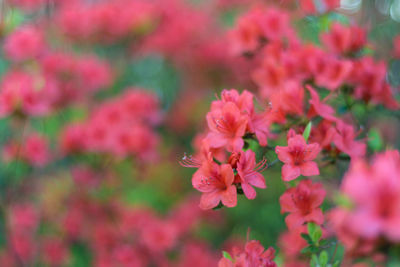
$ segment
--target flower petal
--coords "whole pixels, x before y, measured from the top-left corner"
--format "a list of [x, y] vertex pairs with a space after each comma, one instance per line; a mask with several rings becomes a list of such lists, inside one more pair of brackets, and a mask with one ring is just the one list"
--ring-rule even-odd
[[301, 172], [300, 167], [290, 164], [284, 164], [282, 167], [282, 179], [285, 181], [290, 181], [296, 179], [299, 175], [300, 177]]
[[229, 187], [226, 190], [221, 192], [221, 199], [223, 204], [228, 207], [232, 207], [236, 206], [237, 202], [237, 191], [235, 186], [233, 185]]
[[305, 162], [300, 166], [301, 172], [301, 174], [305, 176], [310, 176], [319, 175], [319, 171], [318, 166], [315, 162], [311, 161], [307, 161], [309, 162]]
[[202, 194], [199, 207], [204, 210], [210, 209], [215, 207], [218, 206], [219, 203], [221, 199], [220, 192], [218, 191], [212, 191], [214, 192], [204, 193]]
[[302, 217], [300, 213], [292, 213], [287, 216], [286, 216], [285, 220], [286, 224], [289, 229], [289, 230], [294, 229], [302, 225], [305, 221], [303, 215]]
[[242, 188], [245, 195], [248, 199], [254, 199], [256, 196], [256, 192], [254, 188], [247, 183], [242, 183]]

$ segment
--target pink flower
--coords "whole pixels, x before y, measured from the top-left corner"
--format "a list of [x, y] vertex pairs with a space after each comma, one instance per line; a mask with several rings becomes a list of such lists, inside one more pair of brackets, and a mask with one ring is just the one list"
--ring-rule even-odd
[[244, 136], [246, 129], [248, 120], [248, 116], [243, 115], [235, 104], [231, 102], [227, 102], [221, 109], [215, 109], [207, 114], [207, 120], [210, 131], [207, 137], [208, 142], [209, 140], [210, 147], [217, 148], [226, 146], [226, 149], [231, 152], [237, 152], [241, 150], [244, 144], [242, 137]]
[[317, 224], [323, 224], [324, 218], [320, 205], [322, 204], [326, 194], [326, 192], [320, 183], [312, 183], [311, 180], [302, 180], [297, 186], [293, 188], [289, 188], [280, 198], [281, 212], [284, 213], [288, 212], [290, 214], [286, 216], [285, 221], [289, 229], [294, 229], [302, 225], [306, 222], [313, 222]]
[[329, 32], [322, 35], [321, 38], [323, 44], [331, 51], [337, 54], [341, 54], [345, 55], [349, 53], [353, 53], [357, 52], [365, 45], [366, 41], [366, 34], [365, 30], [357, 26], [347, 27], [339, 23], [335, 22], [332, 24]]
[[4, 51], [7, 58], [13, 61], [22, 61], [31, 59], [35, 59], [43, 51], [45, 44], [44, 38], [42, 32], [32, 26], [24, 26], [18, 29], [8, 36], [5, 41], [4, 46]]
[[307, 227], [304, 225], [288, 231], [284, 232], [280, 234], [278, 242], [279, 242], [279, 246], [282, 250], [282, 251], [285, 256], [285, 258], [295, 258], [300, 255], [302, 249], [306, 247], [307, 247], [307, 243], [305, 239], [301, 237], [302, 232], [303, 233], [307, 233]]
[[211, 111], [216, 110], [222, 109], [225, 104], [230, 102], [235, 103], [243, 115], [248, 117], [247, 131], [254, 134], [259, 142], [261, 146], [267, 145], [267, 138], [270, 134], [269, 130], [270, 122], [268, 116], [268, 112], [256, 113], [253, 101], [254, 95], [245, 89], [240, 95], [236, 89], [226, 90], [226, 89], [221, 92], [221, 100], [214, 101], [212, 104]]
[[359, 99], [361, 99], [368, 103], [369, 102], [376, 104], [381, 104], [389, 108], [394, 110], [399, 109], [400, 106], [396, 99], [395, 99], [393, 91], [390, 85], [386, 82], [387, 67], [385, 61], [376, 61], [371, 57], [363, 57], [355, 62], [354, 65], [353, 72], [350, 77], [352, 83], [355, 87], [354, 92], [354, 96]]
[[90, 92], [96, 91], [101, 88], [104, 88], [110, 85], [112, 81], [112, 77], [111, 68], [107, 62], [101, 60], [95, 56], [86, 56], [79, 59], [76, 63], [76, 71], [79, 78], [82, 83], [80, 86], [85, 87], [85, 91], [86, 90]]
[[192, 178], [193, 187], [203, 193], [201, 197], [200, 204], [200, 208], [205, 209], [210, 209], [218, 206], [219, 202], [228, 207], [232, 207], [236, 206], [237, 200], [237, 191], [235, 185], [233, 184], [234, 180], [234, 174], [231, 165], [227, 164], [219, 165], [211, 160], [204, 162], [202, 166], [196, 171]]
[[61, 240], [53, 238], [55, 239], [48, 239], [44, 241], [43, 246], [43, 258], [44, 262], [45, 262], [51, 266], [58, 266], [64, 264], [68, 257], [68, 249], [64, 243]]
[[3, 76], [0, 86], [0, 116], [7, 116], [15, 111], [19, 111], [26, 115], [30, 115], [35, 116], [47, 114], [51, 109], [51, 104], [56, 94], [57, 88], [53, 80], [48, 77], [41, 76], [39, 75], [35, 76], [29, 73], [20, 71], [13, 70]]
[[363, 156], [366, 152], [366, 145], [364, 142], [355, 140], [357, 133], [355, 133], [354, 127], [339, 120], [336, 125], [336, 130], [338, 131], [334, 134], [333, 138], [333, 142], [338, 149], [343, 152], [347, 154], [351, 157], [359, 157]]
[[43, 166], [49, 162], [50, 160], [50, 152], [48, 147], [47, 140], [41, 136], [34, 134], [32, 134], [26, 139], [22, 149], [22, 153], [24, 158], [30, 163], [33, 165], [38, 166]]
[[275, 257], [275, 250], [271, 247], [266, 250], [260, 243], [260, 242], [256, 240], [252, 240], [247, 242], [243, 251], [235, 247], [232, 257], [232, 261], [224, 257], [218, 262], [218, 267], [235, 267], [248, 266], [277, 267], [276, 263], [273, 261]]
[[306, 86], [310, 93], [311, 97], [310, 101], [309, 102], [311, 106], [309, 111], [308, 112], [308, 117], [312, 118], [316, 115], [318, 115], [327, 120], [333, 121], [337, 121], [334, 115], [335, 114], [335, 110], [330, 106], [328, 104], [324, 103], [325, 101], [323, 100], [321, 101], [317, 92], [310, 86]]
[[320, 147], [318, 143], [306, 144], [303, 136], [298, 134], [288, 138], [288, 147], [277, 146], [275, 150], [278, 156], [279, 160], [283, 162], [284, 164], [282, 168], [282, 179], [285, 181], [290, 181], [296, 178], [301, 175], [308, 176], [319, 175], [319, 170], [317, 164], [313, 161], [317, 156], [320, 151]]
[[261, 161], [260, 163], [256, 164], [255, 158], [255, 154], [252, 150], [248, 150], [241, 153], [239, 161], [237, 164], [237, 171], [239, 175], [242, 188], [245, 195], [248, 199], [254, 199], [256, 196], [256, 192], [252, 186], [260, 188], [266, 188], [266, 186], [264, 178], [260, 172], [266, 167], [266, 160]]
[[257, 16], [259, 16], [261, 12], [258, 10], [254, 10], [254, 11], [244, 16], [240, 17], [240, 18], [234, 30], [231, 31], [229, 36], [232, 44], [231, 47], [233, 53], [238, 54], [248, 52], [253, 52], [259, 47], [260, 43], [260, 38], [262, 35], [262, 31], [260, 26], [257, 21]]
[[150, 250], [154, 252], [161, 252], [166, 251], [172, 248], [175, 244], [177, 240], [177, 236], [178, 230], [175, 224], [169, 222], [165, 222], [156, 218], [146, 223], [141, 231], [141, 242]]
[[352, 207], [350, 207], [350, 211], [345, 213], [345, 220], [351, 221], [350, 227], [352, 232], [366, 239], [374, 239], [382, 236], [393, 242], [400, 242], [400, 228], [398, 227], [400, 223], [400, 152], [393, 150], [376, 155], [371, 164], [368, 165], [364, 160], [359, 159], [354, 161], [351, 166], [350, 170], [345, 176], [342, 185], [342, 192], [348, 197], [352, 203]]
[[351, 73], [353, 69], [353, 63], [349, 60], [342, 60], [326, 55], [326, 57], [322, 59], [323, 64], [322, 65], [322, 69], [318, 69], [314, 74], [316, 83], [320, 86], [325, 87], [329, 90], [335, 90], [339, 88], [346, 80]]

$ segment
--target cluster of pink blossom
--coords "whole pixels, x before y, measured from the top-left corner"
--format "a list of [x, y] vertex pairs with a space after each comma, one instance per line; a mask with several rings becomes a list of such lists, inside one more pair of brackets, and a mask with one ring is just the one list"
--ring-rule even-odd
[[[265, 159], [256, 164], [256, 154], [251, 150], [243, 151], [245, 143], [244, 138], [247, 136], [255, 136], [261, 145], [267, 145], [268, 128], [269, 124], [266, 118], [266, 113], [260, 113], [256, 111], [254, 105], [253, 94], [247, 91], [240, 94], [235, 90], [231, 90], [224, 90], [221, 94], [221, 99], [217, 100], [212, 103], [211, 110], [207, 115], [208, 131], [200, 142], [199, 153], [194, 157], [184, 157], [182, 164], [187, 167], [193, 167], [198, 168], [192, 179], [193, 186], [202, 193], [200, 207], [204, 209], [209, 209], [218, 206], [221, 200], [223, 205], [230, 207], [236, 206], [237, 200], [237, 191], [242, 189], [247, 198], [254, 199], [257, 193], [252, 186], [260, 188], [266, 188], [265, 180], [260, 173], [266, 166]], [[219, 160], [218, 164], [215, 159]]]
[[153, 159], [156, 155], [156, 147], [158, 143], [158, 137], [153, 128], [160, 123], [162, 116], [159, 105], [158, 99], [154, 94], [144, 90], [136, 88], [127, 88], [124, 94], [114, 99], [106, 101], [97, 107], [90, 115], [87, 121], [67, 126], [61, 136], [60, 144], [62, 150], [66, 153], [91, 152], [108, 154], [120, 157], [135, 155], [142, 159]]
[[[255, 152], [273, 149], [282, 164], [282, 180], [288, 182], [302, 176], [318, 176], [320, 172], [317, 162], [324, 166], [335, 163], [339, 158], [352, 160], [352, 168], [346, 176], [342, 186], [344, 194], [351, 200], [351, 209], [339, 208], [332, 211], [330, 216], [334, 231], [349, 253], [370, 253], [379, 250], [390, 242], [398, 244], [398, 232], [395, 225], [399, 224], [398, 213], [399, 207], [397, 186], [399, 156], [397, 151], [388, 152], [376, 158], [370, 169], [361, 158], [367, 155], [366, 139], [356, 139], [360, 133], [357, 129], [356, 120], [352, 113], [352, 107], [355, 103], [371, 106], [381, 104], [392, 110], [398, 110], [400, 106], [395, 97], [395, 89], [388, 83], [386, 63], [373, 58], [364, 52], [368, 45], [366, 30], [355, 25], [347, 26], [335, 22], [330, 25], [329, 31], [320, 34], [322, 47], [304, 42], [296, 34], [290, 23], [288, 12], [271, 7], [257, 6], [239, 18], [235, 28], [229, 32], [232, 53], [249, 59], [254, 70], [250, 75], [258, 87], [261, 98], [271, 104], [258, 113], [254, 111], [253, 101], [254, 95], [246, 90], [241, 94], [234, 90], [223, 90], [221, 99], [213, 102], [207, 116], [208, 131], [196, 138], [198, 153], [195, 157], [184, 157], [183, 166], [199, 168], [192, 177], [192, 186], [202, 193], [200, 208], [207, 209], [223, 205], [229, 207], [237, 206], [237, 193], [243, 192], [249, 200], [257, 196], [252, 186], [266, 188], [261, 173], [265, 160], [255, 165]], [[322, 184], [308, 180], [293, 181], [280, 198], [281, 212], [287, 214], [285, 221], [289, 230], [282, 238], [283, 253], [288, 260], [287, 266], [300, 266], [306, 263], [298, 255], [308, 245], [301, 235], [307, 235], [307, 224], [326, 228], [324, 215], [321, 206], [327, 194]], [[231, 260], [228, 256], [221, 260], [220, 266], [233, 266], [245, 256], [238, 254]], [[287, 131], [287, 146], [271, 145], [280, 143], [278, 136]], [[249, 162], [245, 169], [252, 170], [250, 179], [240, 170]], [[307, 12], [314, 13], [316, 8], [311, 6], [312, 2], [302, 1], [309, 7]], [[328, 8], [338, 5], [337, 1], [326, 3]], [[255, 141], [259, 146], [249, 148], [250, 144]], [[297, 244], [292, 248], [290, 242]]]
[[303, 44], [295, 34], [289, 23], [289, 14], [284, 11], [273, 8], [258, 8], [251, 11], [239, 20], [235, 29], [231, 32], [232, 48], [236, 52], [258, 57], [258, 66], [253, 73], [253, 78], [259, 87], [261, 96], [269, 100], [277, 113], [301, 114], [301, 101], [297, 101], [300, 106], [289, 107], [291, 99], [302, 99], [303, 93], [301, 88], [304, 83], [309, 83], [328, 90], [333, 93], [347, 88], [354, 97], [377, 104], [382, 104], [391, 109], [396, 109], [400, 106], [393, 98], [392, 89], [386, 80], [386, 64], [367, 56], [358, 56], [366, 44], [366, 32], [358, 26], [351, 26], [347, 27], [337, 23], [332, 24], [330, 31], [321, 35], [321, 40], [327, 50], [308, 43]]
[[[76, 250], [89, 254], [86, 264], [102, 267], [188, 266], [251, 267], [276, 267], [281, 261], [284, 267], [338, 267], [364, 267], [364, 260], [371, 260], [375, 266], [391, 266], [387, 259], [398, 253], [400, 242], [400, 153], [395, 149], [373, 154], [393, 145], [383, 139], [373, 114], [396, 115], [400, 107], [395, 86], [388, 73], [393, 66], [379, 58], [366, 27], [360, 27], [350, 19], [348, 24], [336, 21], [338, 17], [325, 15], [315, 43], [304, 40], [296, 24], [303, 19], [317, 20], [319, 15], [341, 6], [340, 0], [280, 0], [267, 4], [262, 0], [205, 1], [167, 0], [56, 0], [7, 0], [6, 19], [0, 23], [0, 32], [3, 37], [1, 64], [7, 65], [0, 78], [0, 128], [9, 127], [11, 131], [1, 143], [0, 196], [0, 211], [6, 225], [0, 225], [0, 234], [5, 233], [5, 243], [0, 242], [0, 265], [5, 267], [28, 266], [74, 266]], [[224, 225], [219, 213], [204, 210], [236, 207], [241, 194], [251, 201], [257, 196], [256, 188], [267, 188], [263, 172], [268, 178], [268, 186], [280, 184], [287, 188], [275, 194], [277, 216], [284, 221], [287, 229], [279, 238], [277, 259], [273, 247], [265, 249], [259, 241], [253, 240], [217, 256], [204, 240], [198, 226], [212, 222], [217, 227]], [[192, 187], [201, 193], [200, 199], [178, 196], [185, 190], [176, 165], [176, 157], [204, 117], [206, 122], [194, 139], [194, 156], [184, 156], [181, 166], [195, 168], [191, 179]], [[170, 71], [179, 73], [173, 93], [164, 88], [152, 88], [161, 92], [158, 96], [142, 86], [148, 73], [161, 76], [161, 69], [146, 66], [147, 56], [161, 60]], [[3, 164], [19, 161], [38, 168], [26, 168], [26, 177], [44, 178], [35, 180], [3, 179]], [[166, 194], [169, 199], [162, 203], [169, 207], [162, 216], [142, 203], [153, 196], [157, 205]], [[246, 90], [226, 89], [202, 111], [209, 88], [247, 88]], [[400, 57], [400, 37], [395, 37], [390, 55], [397, 64]], [[169, 105], [165, 99], [176, 92], [178, 96], [171, 110], [161, 108]], [[269, 213], [255, 205], [263, 201], [259, 194], [257, 200], [249, 202], [257, 213]], [[49, 134], [37, 133], [48, 119], [52, 128]], [[225, 29], [235, 15], [237, 19], [233, 29]], [[343, 260], [337, 254], [343, 244], [345, 251]], [[183, 204], [174, 206], [178, 198]], [[171, 85], [160, 81], [161, 87]], [[61, 120], [66, 110], [67, 120]], [[235, 212], [229, 209], [227, 218]], [[337, 199], [336, 207], [329, 206]]]
[[[48, 264], [52, 266], [63, 266], [68, 263], [72, 263], [72, 256], [69, 248], [75, 244], [89, 247], [93, 253], [93, 266], [148, 266], [153, 263], [159, 266], [184, 266], [193, 265], [206, 267], [218, 264], [218, 257], [200, 240], [195, 238], [192, 234], [200, 222], [205, 222], [211, 219], [218, 220], [215, 216], [194, 208], [197, 202], [190, 198], [172, 209], [168, 215], [161, 216], [149, 208], [139, 207], [129, 207], [120, 202], [100, 203], [90, 193], [94, 185], [83, 184], [81, 180], [98, 179], [93, 171], [81, 168], [73, 170], [73, 177], [76, 183], [69, 194], [51, 205], [62, 205], [61, 209], [54, 210], [50, 206], [42, 205], [40, 210], [35, 204], [20, 203], [10, 207], [7, 219], [7, 233], [8, 246], [0, 251], [0, 258], [2, 265], [6, 267], [39, 263]], [[45, 235], [39, 234], [39, 225], [53, 224], [53, 230]], [[170, 251], [177, 251], [179, 256], [173, 261], [166, 256]]]
[[275, 257], [275, 250], [271, 247], [266, 250], [264, 248], [260, 243], [260, 242], [255, 240], [251, 240], [246, 243], [243, 251], [236, 247], [233, 248], [233, 257], [230, 255], [231, 259], [224, 257], [218, 262], [218, 267], [230, 267], [251, 266], [276, 267], [276, 263], [273, 261]]
[[341, 191], [347, 201], [330, 212], [330, 220], [340, 241], [346, 246], [349, 254], [367, 255], [374, 252], [379, 246], [383, 246], [388, 243], [397, 244], [400, 242], [400, 233], [399, 229], [400, 215], [400, 155], [398, 150], [389, 150], [375, 156], [370, 165], [363, 158], [352, 162], [350, 169], [346, 174], [341, 185]]
[[21, 160], [31, 165], [36, 166], [44, 166], [50, 161], [51, 155], [48, 144], [47, 139], [35, 133], [33, 133], [23, 138], [22, 143], [16, 140], [8, 141], [10, 142], [3, 147], [3, 152], [2, 159], [6, 162]]
[[158, 13], [157, 4], [146, 1], [138, 1], [119, 0], [115, 1], [102, 1], [98, 2], [76, 1], [65, 2], [55, 14], [55, 21], [57, 21], [61, 31], [69, 37], [75, 40], [86, 42], [99, 42], [110, 43], [137, 38], [151, 30], [157, 25], [152, 25], [158, 22], [160, 16]]
[[14, 64], [1, 79], [0, 88], [0, 116], [8, 116], [14, 113], [32, 116], [45, 115], [56, 109], [78, 100], [110, 85], [112, 81], [111, 67], [104, 61], [94, 55], [79, 56], [68, 53], [53, 52], [46, 44], [42, 31], [37, 27], [30, 25], [23, 25], [7, 36], [4, 43], [4, 52], [6, 57]]

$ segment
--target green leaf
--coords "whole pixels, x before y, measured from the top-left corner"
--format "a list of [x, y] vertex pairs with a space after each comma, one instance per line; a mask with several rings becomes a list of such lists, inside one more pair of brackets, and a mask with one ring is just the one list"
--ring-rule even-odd
[[352, 209], [353, 205], [352, 200], [347, 196], [343, 194], [338, 194], [335, 196], [335, 200], [336, 204], [344, 208], [348, 209]]
[[223, 257], [231, 261], [233, 261], [232, 257], [231, 256], [227, 251], [223, 251], [222, 254], [223, 252]]
[[310, 266], [313, 267], [319, 267], [320, 265], [319, 266], [319, 261], [316, 255], [317, 254], [313, 254], [311, 258]]
[[306, 240], [309, 245], [313, 245], [313, 242], [309, 235], [303, 233], [302, 232], [301, 237]]
[[305, 141], [307, 141], [310, 135], [312, 126], [312, 122], [310, 121], [307, 125], [303, 133], [303, 138], [304, 136]]
[[376, 128], [371, 128], [368, 134], [368, 146], [374, 151], [380, 151], [383, 147], [383, 142], [380, 133]]
[[329, 257], [327, 251], [324, 250], [320, 253], [319, 258], [319, 262], [322, 267], [323, 267], [327, 266], [329, 259]]
[[310, 236], [313, 243], [318, 244], [319, 241], [322, 235], [322, 231], [320, 227], [316, 224], [311, 222], [307, 225], [309, 236]]

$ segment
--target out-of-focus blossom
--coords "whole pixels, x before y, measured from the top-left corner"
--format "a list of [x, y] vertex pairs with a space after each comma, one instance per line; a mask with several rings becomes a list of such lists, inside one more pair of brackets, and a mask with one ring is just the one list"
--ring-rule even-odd
[[45, 48], [45, 42], [43, 34], [39, 29], [33, 26], [29, 25], [25, 25], [11, 33], [5, 40], [4, 45], [4, 52], [6, 57], [11, 60], [16, 62], [38, 58], [37, 57], [41, 54]]
[[317, 224], [322, 224], [324, 220], [324, 216], [320, 207], [325, 197], [326, 192], [320, 183], [312, 183], [311, 180], [302, 180], [296, 187], [290, 188], [280, 197], [281, 212], [284, 213], [288, 212], [290, 214], [286, 216], [285, 221], [289, 229], [294, 229], [302, 225], [306, 222], [313, 222]]
[[277, 267], [276, 263], [274, 262], [275, 254], [275, 250], [271, 247], [266, 250], [260, 243], [261, 242], [254, 240], [246, 242], [244, 250], [238, 248], [234, 248], [233, 251], [232, 260], [228, 259], [224, 257], [219, 261], [218, 266], [221, 267], [229, 267], [250, 266]]
[[399, 167], [400, 159], [399, 151], [392, 150], [376, 155], [370, 165], [363, 159], [356, 160], [352, 163], [350, 171], [345, 176], [341, 188], [344, 195], [348, 197], [352, 206], [348, 208], [337, 208], [332, 215], [332, 222], [334, 226], [345, 231], [342, 224], [348, 222], [347, 228], [352, 234], [346, 238], [346, 233], [342, 232], [338, 237], [349, 240], [344, 242], [351, 250], [357, 243], [351, 243], [350, 236], [354, 241], [359, 238], [372, 241], [382, 237], [391, 242], [398, 242], [400, 239], [400, 232], [398, 226], [400, 219], [400, 171]]

